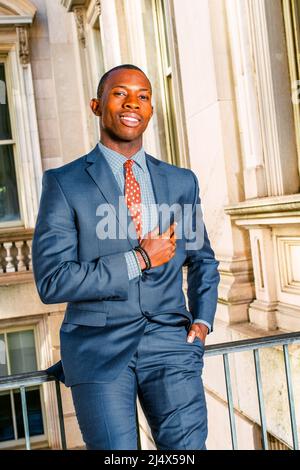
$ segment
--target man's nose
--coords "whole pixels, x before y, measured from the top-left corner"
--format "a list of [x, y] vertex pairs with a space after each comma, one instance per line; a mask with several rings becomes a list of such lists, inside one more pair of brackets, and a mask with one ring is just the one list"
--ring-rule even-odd
[[137, 100], [133, 97], [128, 97], [128, 98], [124, 104], [124, 107], [128, 109], [139, 109], [139, 104]]

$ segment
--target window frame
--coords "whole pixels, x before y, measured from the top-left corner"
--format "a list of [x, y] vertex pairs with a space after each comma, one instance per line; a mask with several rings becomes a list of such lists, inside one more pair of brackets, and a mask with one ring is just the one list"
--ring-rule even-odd
[[[100, 22], [100, 16], [99, 11], [97, 11], [94, 4], [90, 4], [91, 11], [87, 12], [86, 38], [87, 60], [89, 65], [87, 72], [89, 73], [90, 81], [89, 97], [96, 97], [96, 92], [100, 77], [104, 74], [105, 70], [104, 61], [104, 51], [102, 45], [102, 34]], [[91, 122], [90, 127], [90, 140], [92, 144], [100, 139], [98, 118], [96, 118], [92, 113], [88, 113], [88, 118]], [[88, 96], [86, 96], [87, 101], [88, 103]]]
[[29, 26], [33, 21], [34, 12], [29, 11], [27, 16], [21, 15], [17, 17], [17, 25], [15, 16], [7, 16], [5, 24], [0, 22], [0, 56], [6, 59], [7, 65], [7, 82], [11, 89], [7, 96], [10, 100], [10, 115], [15, 143], [15, 162], [20, 211], [20, 221], [7, 222], [0, 226], [0, 231], [9, 228], [34, 228], [37, 217], [42, 186], [42, 174], [43, 174], [37, 115], [35, 103], [35, 92], [30, 59], [24, 63], [19, 53], [20, 43], [20, 36], [17, 29], [22, 28], [26, 38], [29, 33]]
[[[152, 0], [152, 7], [154, 19], [155, 36], [157, 47], [159, 51], [159, 61], [162, 101], [166, 140], [167, 154], [168, 162], [181, 167], [190, 168], [186, 123], [183, 102], [183, 97], [179, 67], [178, 51], [174, 19], [173, 5], [172, 0]], [[170, 94], [169, 86], [172, 89]]]
[[297, 84], [298, 96], [299, 103], [293, 103], [294, 121], [295, 127], [299, 172], [300, 174], [300, 94], [299, 90], [300, 86], [300, 7], [296, 5], [298, 0], [282, 0], [282, 4], [286, 36], [287, 44], [288, 58], [290, 74], [292, 94], [294, 90], [293, 84]]
[[[38, 336], [37, 325], [23, 325], [21, 324], [17, 326], [0, 327], [0, 334], [4, 336], [6, 359], [7, 357], [7, 366], [8, 372], [10, 371], [7, 336], [10, 333], [28, 331], [33, 331], [37, 370], [40, 368], [40, 362]], [[48, 448], [47, 421], [44, 396], [44, 390], [42, 385], [35, 385], [26, 387], [26, 391], [40, 389], [41, 409], [44, 431], [44, 433], [37, 436], [31, 436], [30, 440], [34, 447], [47, 446]], [[21, 448], [26, 445], [25, 437], [16, 439], [0, 442], [0, 450], [15, 448]], [[13, 399], [14, 390], [18, 390], [18, 388], [8, 390], [7, 392], [10, 396], [12, 411], [14, 434], [16, 437], [17, 431], [16, 416], [14, 398]]]
[[15, 112], [13, 106], [12, 92], [13, 88], [12, 73], [11, 66], [8, 54], [0, 53], [0, 64], [4, 63], [7, 96], [9, 115], [11, 128], [12, 138], [11, 140], [0, 140], [0, 145], [12, 145], [12, 147], [14, 162], [16, 178], [17, 192], [19, 207], [20, 219], [12, 221], [2, 222], [0, 220], [0, 230], [9, 228], [20, 227], [24, 226], [24, 211], [21, 190], [20, 191], [21, 186], [20, 163], [18, 158], [18, 154], [16, 134], [17, 134], [16, 127]]

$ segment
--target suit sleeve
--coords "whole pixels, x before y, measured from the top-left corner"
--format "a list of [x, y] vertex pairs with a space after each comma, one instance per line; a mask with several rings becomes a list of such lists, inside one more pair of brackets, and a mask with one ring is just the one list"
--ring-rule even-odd
[[74, 211], [70, 206], [56, 177], [51, 169], [43, 174], [43, 186], [38, 216], [32, 244], [32, 256], [34, 277], [39, 295], [43, 303], [47, 304], [82, 301], [92, 301], [109, 299], [124, 300], [128, 298], [129, 283], [126, 260], [123, 252], [111, 255], [103, 256], [92, 261], [78, 261], [78, 248], [77, 231]]
[[196, 208], [200, 207], [199, 187], [196, 175], [192, 172], [194, 183], [194, 198], [192, 210], [192, 229], [200, 241], [196, 243], [197, 248], [187, 250], [187, 255], [184, 265], [187, 265], [187, 293], [189, 309], [193, 316], [194, 320], [202, 320], [210, 325], [212, 332], [218, 297], [218, 287], [220, 276], [217, 268], [219, 263], [215, 258], [214, 252], [211, 248], [205, 225], [201, 216], [197, 215]]

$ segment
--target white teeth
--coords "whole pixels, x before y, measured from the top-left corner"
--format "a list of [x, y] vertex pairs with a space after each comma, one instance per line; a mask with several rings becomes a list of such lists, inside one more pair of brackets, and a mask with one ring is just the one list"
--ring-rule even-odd
[[133, 122], [138, 122], [138, 121], [137, 119], [132, 117], [128, 117], [122, 116], [121, 119], [127, 120]]

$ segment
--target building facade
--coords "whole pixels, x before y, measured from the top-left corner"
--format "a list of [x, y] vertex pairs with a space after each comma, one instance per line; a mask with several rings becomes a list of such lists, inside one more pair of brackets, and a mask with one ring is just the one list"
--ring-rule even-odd
[[[299, 182], [300, 154], [300, 76], [300, 9], [298, 0], [129, 0], [0, 0], [0, 375], [6, 375], [45, 369], [59, 358], [59, 330], [66, 305], [42, 305], [34, 285], [31, 264], [31, 242], [39, 204], [43, 171], [60, 166], [88, 152], [99, 139], [98, 122], [89, 110], [89, 100], [95, 96], [100, 76], [108, 69], [121, 63], [134, 63], [146, 72], [153, 84], [155, 113], [145, 136], [144, 145], [147, 151], [160, 159], [193, 170], [198, 176], [205, 220], [212, 245], [220, 264], [219, 300], [214, 331], [207, 339], [208, 344], [250, 338], [300, 330], [300, 205]], [[233, 394], [240, 448], [261, 449], [259, 434], [259, 413], [255, 391], [253, 358], [246, 352], [234, 356], [230, 362], [233, 385]], [[261, 357], [270, 442], [279, 448], [287, 448], [291, 445], [282, 353], [278, 348], [265, 349]], [[205, 359], [204, 379], [209, 415], [208, 449], [227, 449], [231, 446], [222, 359], [214, 357]], [[54, 383], [27, 390], [27, 399], [31, 420], [32, 446], [36, 448], [60, 448], [60, 442]], [[0, 393], [0, 448], [24, 448], [24, 430], [22, 426], [20, 396], [16, 391]], [[62, 387], [64, 415], [68, 448], [83, 447], [69, 390]], [[155, 448], [145, 419], [139, 408], [142, 448]], [[289, 348], [292, 370], [296, 372], [300, 361], [299, 347]], [[295, 373], [294, 392], [298, 400], [296, 412], [300, 417], [300, 378]]]

